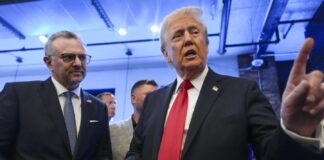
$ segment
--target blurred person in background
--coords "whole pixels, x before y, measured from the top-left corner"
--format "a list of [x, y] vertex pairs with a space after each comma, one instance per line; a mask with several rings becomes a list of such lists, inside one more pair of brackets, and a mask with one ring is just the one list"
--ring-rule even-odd
[[130, 143], [133, 136], [133, 132], [138, 122], [146, 95], [156, 90], [158, 86], [156, 82], [153, 80], [139, 80], [132, 86], [131, 93], [131, 101], [134, 111], [130, 118], [127, 118], [129, 119], [118, 122], [114, 122], [109, 125], [110, 129], [110, 133], [111, 139], [113, 156], [113, 160], [124, 160], [124, 159], [129, 148]]
[[107, 112], [109, 120], [113, 120], [112, 119], [115, 115], [116, 106], [116, 102], [114, 94], [113, 94], [109, 92], [105, 92], [98, 94], [97, 97], [106, 103], [108, 110], [108, 112]]

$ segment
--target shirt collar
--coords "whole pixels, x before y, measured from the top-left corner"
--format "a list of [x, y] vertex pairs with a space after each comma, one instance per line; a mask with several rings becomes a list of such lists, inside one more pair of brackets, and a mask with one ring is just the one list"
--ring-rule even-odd
[[[57, 95], [60, 96], [65, 92], [70, 91], [67, 89], [62, 85], [52, 76], [51, 79], [56, 89]], [[81, 93], [81, 89], [79, 86], [75, 89], [71, 91], [74, 92], [75, 95], [79, 98]]]
[[[194, 88], [198, 90], [199, 93], [202, 87], [202, 85], [206, 77], [209, 70], [209, 69], [206, 65], [203, 71], [199, 76], [194, 79], [190, 80], [190, 81], [194, 87]], [[178, 92], [178, 90], [180, 86], [180, 85], [183, 81], [183, 80], [178, 74], [177, 76], [177, 81], [176, 92]]]

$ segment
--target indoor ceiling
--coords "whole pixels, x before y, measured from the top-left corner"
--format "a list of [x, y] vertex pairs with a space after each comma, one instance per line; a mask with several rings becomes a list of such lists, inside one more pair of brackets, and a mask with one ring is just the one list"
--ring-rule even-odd
[[[210, 37], [209, 56], [216, 59], [222, 56], [231, 56], [241, 54], [259, 53], [257, 55], [268, 54], [282, 55], [280, 57], [295, 55], [304, 39], [305, 27], [313, 20], [314, 15], [323, 2], [322, 0], [236, 0], [229, 1], [221, 0], [108, 0], [6, 0], [0, 0], [0, 42], [0, 71], [18, 64], [25, 67], [38, 67], [43, 65], [42, 58], [44, 54], [42, 49], [44, 44], [37, 39], [41, 35], [49, 35], [61, 30], [69, 30], [78, 33], [88, 46], [88, 54], [92, 55], [91, 66], [114, 65], [119, 65], [129, 58], [139, 63], [163, 61], [160, 50], [158, 33], [152, 33], [149, 28], [154, 24], [159, 25], [165, 15], [178, 8], [186, 6], [195, 6], [203, 9], [203, 19], [207, 26]], [[128, 30], [126, 35], [119, 35], [117, 30], [122, 27]], [[100, 14], [105, 14], [108, 21], [104, 21]], [[131, 57], [126, 54], [127, 50], [132, 52]], [[229, 27], [221, 27], [222, 24]], [[229, 16], [222, 16], [222, 13]]]

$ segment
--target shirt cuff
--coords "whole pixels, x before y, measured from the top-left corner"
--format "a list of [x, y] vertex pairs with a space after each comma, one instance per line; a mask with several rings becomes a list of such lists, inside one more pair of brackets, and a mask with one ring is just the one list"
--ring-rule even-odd
[[302, 136], [287, 129], [286, 126], [284, 126], [282, 118], [281, 117], [280, 122], [281, 126], [284, 131], [287, 135], [298, 143], [302, 146], [309, 149], [314, 152], [318, 153], [322, 152], [322, 151], [324, 148], [323, 143], [322, 145], [321, 139], [324, 139], [324, 138], [321, 133], [320, 131], [319, 133], [320, 128], [318, 129], [317, 129], [315, 138], [307, 137]]

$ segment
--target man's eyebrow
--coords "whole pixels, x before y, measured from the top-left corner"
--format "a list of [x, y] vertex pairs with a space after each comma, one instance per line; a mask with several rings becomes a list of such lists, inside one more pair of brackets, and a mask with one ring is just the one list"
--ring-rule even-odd
[[183, 31], [185, 29], [182, 27], [175, 27], [177, 28], [172, 28], [171, 34], [177, 33]]
[[196, 29], [197, 28], [198, 30], [199, 26], [200, 25], [195, 24], [193, 25], [191, 25], [187, 28], [192, 29]]

